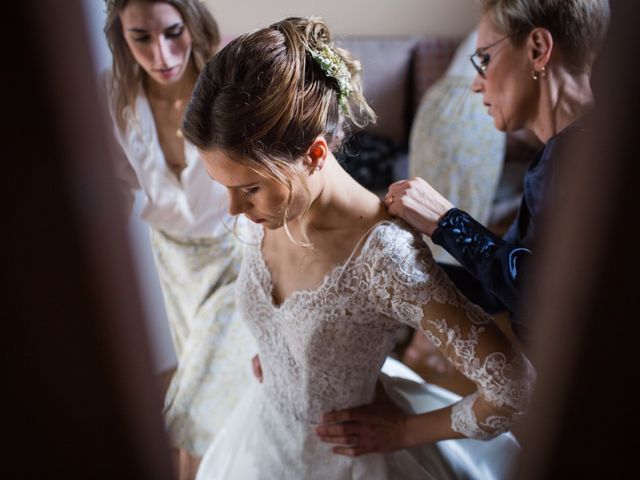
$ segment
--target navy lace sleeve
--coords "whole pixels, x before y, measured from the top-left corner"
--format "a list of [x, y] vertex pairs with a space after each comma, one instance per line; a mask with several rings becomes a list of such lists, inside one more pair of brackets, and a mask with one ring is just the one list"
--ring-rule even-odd
[[519, 303], [520, 275], [532, 253], [529, 249], [507, 242], [476, 221], [464, 211], [454, 208], [449, 211], [440, 221], [432, 237], [433, 241], [448, 251], [469, 272], [506, 307], [512, 312], [516, 311]]

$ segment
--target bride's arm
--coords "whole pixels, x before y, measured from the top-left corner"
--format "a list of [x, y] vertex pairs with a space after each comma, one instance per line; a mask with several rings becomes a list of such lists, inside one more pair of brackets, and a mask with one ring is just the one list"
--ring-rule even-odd
[[372, 451], [389, 451], [422, 443], [428, 443], [444, 439], [464, 437], [487, 439], [507, 430], [526, 409], [532, 393], [535, 376], [533, 368], [521, 351], [507, 337], [484, 311], [467, 300], [455, 287], [447, 276], [436, 264], [428, 249], [420, 239], [398, 229], [390, 229], [387, 235], [380, 235], [380, 240], [371, 256], [371, 267], [363, 285], [368, 293], [368, 300], [379, 313], [423, 331], [461, 373], [475, 383], [478, 390], [452, 406], [423, 414], [411, 416], [403, 413], [389, 402], [385, 408], [378, 408], [377, 404], [326, 414], [316, 432], [324, 442], [338, 444], [337, 453], [355, 455]]
[[451, 290], [452, 297], [445, 302], [434, 300], [424, 306], [424, 313], [419, 325], [425, 334], [444, 354], [458, 370], [476, 385], [477, 391], [463, 399], [452, 407], [450, 418], [450, 426], [453, 431], [472, 438], [487, 439], [510, 429], [515, 420], [526, 411], [532, 392], [535, 379], [535, 371], [524, 355], [507, 337], [484, 311], [469, 302], [456, 290]]
[[[422, 318], [417, 326], [439, 348], [458, 370], [475, 383], [477, 390], [454, 405], [419, 415], [408, 415], [379, 393], [372, 405], [325, 414], [316, 431], [322, 441], [336, 445], [334, 452], [352, 456], [373, 452], [385, 452], [446, 439], [466, 437], [488, 439], [509, 429], [518, 416], [525, 412], [532, 392], [535, 375], [534, 369], [522, 353], [497, 326], [485, 312], [469, 302], [453, 287], [440, 290], [422, 309]], [[447, 279], [432, 271], [438, 283], [447, 283]]]

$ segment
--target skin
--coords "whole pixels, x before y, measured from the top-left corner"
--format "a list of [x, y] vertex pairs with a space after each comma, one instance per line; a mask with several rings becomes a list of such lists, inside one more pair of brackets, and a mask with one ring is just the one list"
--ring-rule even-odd
[[301, 216], [310, 200], [311, 206], [306, 216], [308, 237], [314, 248], [297, 245], [289, 239], [284, 227], [284, 213], [290, 193], [287, 187], [270, 178], [265, 178], [220, 150], [201, 151], [201, 157], [211, 178], [228, 188], [229, 212], [233, 215], [244, 215], [249, 219], [262, 225], [265, 231], [262, 249], [263, 257], [271, 273], [273, 288], [273, 302], [279, 305], [294, 292], [301, 289], [314, 290], [320, 286], [329, 270], [337, 263], [344, 261], [373, 224], [388, 217], [385, 207], [376, 196], [362, 187], [343, 170], [330, 152], [324, 137], [318, 137], [311, 146], [308, 153], [295, 162], [301, 172], [310, 194], [309, 198], [297, 176], [292, 178], [293, 186], [292, 199], [288, 209], [286, 224], [294, 239], [303, 243], [303, 225]]
[[[509, 38], [485, 50], [491, 55], [485, 77], [477, 75], [472, 84], [472, 91], [481, 94], [489, 115], [493, 117], [496, 128], [507, 133], [525, 129], [532, 131], [539, 140], [544, 143], [582, 116], [590, 107], [593, 101], [588, 72], [576, 74], [567, 70], [561, 51], [555, 46], [551, 33], [543, 28], [536, 28], [531, 31], [523, 44], [517, 47]], [[431, 236], [437, 227], [438, 221], [454, 206], [423, 179], [418, 177], [393, 183], [384, 199], [390, 213], [403, 219], [420, 231]], [[497, 30], [488, 16], [484, 15], [479, 23], [477, 46], [480, 51], [505, 36], [504, 32]], [[540, 72], [543, 68], [545, 75], [537, 80], [532, 79], [532, 72]]]
[[162, 2], [151, 3], [134, 0], [128, 3], [120, 13], [120, 17], [126, 42], [133, 57], [145, 73], [144, 80], [144, 89], [153, 113], [160, 144], [163, 151], [168, 168], [178, 177], [186, 165], [184, 153], [184, 142], [179, 131], [180, 121], [194, 84], [197, 73], [191, 57], [192, 39], [179, 11], [169, 4]]

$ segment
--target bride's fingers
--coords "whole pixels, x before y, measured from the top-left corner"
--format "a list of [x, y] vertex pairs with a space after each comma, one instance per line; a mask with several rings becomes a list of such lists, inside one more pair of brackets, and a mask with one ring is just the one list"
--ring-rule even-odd
[[316, 427], [316, 435], [323, 437], [334, 437], [351, 436], [356, 435], [360, 433], [363, 427], [361, 424], [353, 423], [340, 423], [338, 424], [324, 425]]
[[369, 447], [357, 446], [352, 447], [336, 447], [332, 449], [333, 453], [346, 456], [352, 457], [356, 457], [367, 453], [371, 453], [377, 451], [373, 448]]
[[263, 380], [263, 375], [260, 362], [259, 357], [260, 356], [256, 355], [252, 358], [252, 367], [254, 375], [261, 384]]
[[370, 408], [366, 406], [324, 413], [321, 417], [319, 424], [319, 427], [323, 427], [332, 424], [351, 422], [359, 422], [368, 423], [372, 416], [370, 412]]
[[324, 437], [320, 437], [321, 441], [332, 444], [336, 445], [347, 446], [357, 446], [359, 442], [358, 439], [360, 438], [356, 435], [350, 435], [348, 436], [342, 436]]

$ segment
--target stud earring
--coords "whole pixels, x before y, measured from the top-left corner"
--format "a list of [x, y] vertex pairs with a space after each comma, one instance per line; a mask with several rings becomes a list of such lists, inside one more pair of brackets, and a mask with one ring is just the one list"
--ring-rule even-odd
[[538, 80], [546, 77], [546, 72], [545, 67], [542, 67], [539, 71], [533, 70], [531, 75], [532, 75], [533, 80], [537, 81]]

